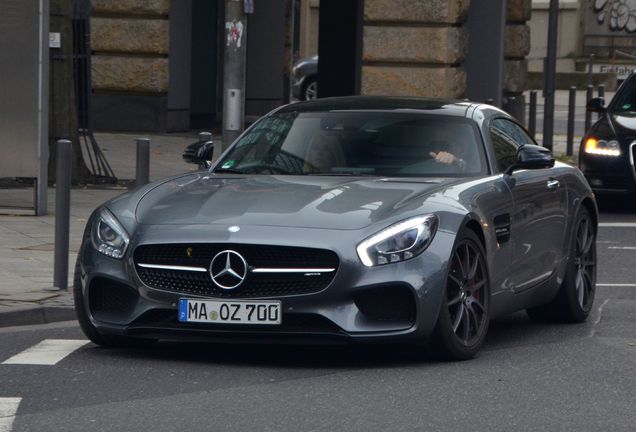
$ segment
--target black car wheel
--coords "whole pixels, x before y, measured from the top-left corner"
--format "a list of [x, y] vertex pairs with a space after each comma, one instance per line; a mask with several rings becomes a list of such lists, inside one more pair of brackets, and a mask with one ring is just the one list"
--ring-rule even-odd
[[584, 322], [591, 311], [596, 289], [596, 232], [590, 212], [585, 207], [581, 207], [576, 219], [575, 229], [570, 248], [570, 254], [564, 281], [555, 299], [549, 304], [526, 310], [528, 314], [534, 320], [543, 321]]
[[305, 84], [304, 83], [303, 93], [302, 93], [304, 100], [313, 100], [317, 98], [317, 80], [314, 76], [314, 78], [308, 78]]
[[135, 339], [123, 336], [111, 335], [106, 335], [100, 334], [91, 322], [86, 310], [85, 301], [82, 288], [80, 267], [78, 259], [75, 266], [73, 289], [73, 293], [75, 309], [78, 321], [83, 332], [90, 341], [98, 345], [105, 347], [119, 347], [130, 346], [136, 343]]
[[489, 323], [489, 306], [490, 302], [489, 279], [486, 264], [484, 249], [478, 237], [471, 230], [467, 230], [462, 233], [455, 246], [450, 263], [445, 292], [437, 324], [434, 333], [434, 345], [446, 358], [454, 360], [464, 360], [474, 357], [484, 342]]

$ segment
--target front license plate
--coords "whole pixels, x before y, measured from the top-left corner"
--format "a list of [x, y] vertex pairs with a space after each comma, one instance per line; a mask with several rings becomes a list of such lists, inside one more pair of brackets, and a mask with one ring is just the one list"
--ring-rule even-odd
[[185, 299], [180, 299], [179, 305], [178, 318], [180, 322], [214, 323], [221, 324], [248, 324], [255, 325], [264, 324], [277, 325], [281, 324], [281, 301], [264, 301], [260, 302], [246, 301], [220, 301]]

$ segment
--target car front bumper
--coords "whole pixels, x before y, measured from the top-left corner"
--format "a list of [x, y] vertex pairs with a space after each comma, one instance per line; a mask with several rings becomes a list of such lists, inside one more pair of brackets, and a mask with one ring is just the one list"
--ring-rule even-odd
[[[354, 249], [360, 239], [357, 231], [327, 230], [309, 235], [306, 229], [271, 227], [242, 227], [239, 233], [228, 233], [225, 227], [205, 226], [151, 226], [138, 228], [124, 260], [108, 258], [94, 249], [89, 237], [85, 236], [79, 256], [80, 281], [86, 310], [93, 324], [101, 334], [115, 334], [154, 339], [223, 342], [276, 342], [299, 343], [326, 342], [425, 342], [433, 331], [439, 311], [447, 275], [445, 266], [452, 249], [455, 235], [439, 230], [426, 251], [411, 260], [371, 268], [363, 267]], [[233, 244], [259, 244], [292, 246], [283, 239], [294, 239], [293, 246], [333, 250], [339, 256], [339, 267], [331, 283], [317, 293], [274, 297], [260, 297], [254, 300], [281, 300], [282, 324], [262, 326], [235, 324], [180, 323], [177, 319], [178, 303], [180, 298], [211, 299], [207, 297], [156, 289], [146, 286], [138, 276], [132, 256], [136, 246], [144, 244], [171, 243], [224, 243], [230, 250]], [[339, 248], [332, 245], [348, 245]]]
[[595, 194], [629, 194], [636, 193], [636, 169], [634, 163], [634, 152], [636, 152], [636, 147], [633, 143], [628, 150], [627, 154], [624, 153], [618, 157], [614, 157], [582, 154], [580, 162], [580, 168]]

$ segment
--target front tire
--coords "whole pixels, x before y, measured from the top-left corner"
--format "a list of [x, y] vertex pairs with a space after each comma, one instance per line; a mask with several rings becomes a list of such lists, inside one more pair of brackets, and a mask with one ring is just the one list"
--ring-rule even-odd
[[433, 336], [433, 346], [446, 358], [450, 360], [466, 360], [474, 357], [482, 346], [486, 336], [489, 324], [490, 288], [484, 248], [474, 231], [466, 230], [459, 237], [452, 253], [440, 312]]
[[526, 310], [532, 320], [543, 322], [548, 321], [556, 321], [578, 323], [585, 321], [591, 312], [596, 288], [596, 230], [589, 210], [582, 206], [577, 215], [574, 233], [569, 251], [570, 255], [568, 260], [565, 278], [555, 299], [548, 304]]

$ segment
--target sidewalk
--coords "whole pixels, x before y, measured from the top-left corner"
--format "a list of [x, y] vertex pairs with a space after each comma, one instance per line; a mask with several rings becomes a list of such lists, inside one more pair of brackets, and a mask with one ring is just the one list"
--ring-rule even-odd
[[[69, 292], [50, 292], [53, 284], [55, 188], [50, 188], [48, 195], [48, 215], [40, 217], [0, 215], [0, 327], [17, 325], [38, 324], [75, 318], [72, 306], [72, 280], [75, 261], [86, 221], [92, 211], [105, 201], [126, 191], [126, 189], [116, 185], [98, 189], [92, 188], [80, 189], [74, 188], [71, 192], [70, 249], [69, 260]], [[154, 180], [171, 175], [192, 170], [197, 168], [182, 161], [181, 153], [187, 145], [197, 140], [197, 135], [151, 135], [150, 160], [150, 179]], [[143, 135], [99, 133], [95, 136], [118, 179], [135, 179], [136, 150], [134, 139]], [[0, 193], [0, 200], [5, 196], [26, 195], [23, 200], [32, 202], [31, 189], [17, 190], [2, 189]]]

